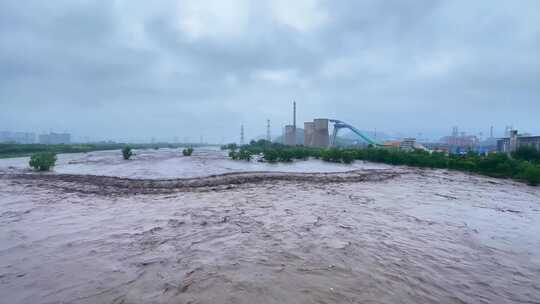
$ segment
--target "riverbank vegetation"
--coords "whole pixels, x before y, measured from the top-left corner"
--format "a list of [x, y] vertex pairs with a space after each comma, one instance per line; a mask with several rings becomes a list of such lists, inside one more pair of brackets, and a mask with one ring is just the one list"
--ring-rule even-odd
[[[60, 144], [56, 145], [36, 144], [10, 144], [0, 143], [0, 158], [20, 157], [27, 156], [40, 152], [52, 152], [57, 154], [64, 153], [85, 153], [94, 151], [115, 150], [120, 150], [127, 145], [124, 143], [107, 143], [85, 144]], [[145, 149], [168, 148], [178, 148], [188, 146], [185, 144], [153, 143], [155, 144], [129, 144], [130, 147], [134, 149]]]
[[486, 155], [480, 155], [472, 152], [462, 155], [451, 155], [436, 152], [430, 153], [422, 150], [410, 151], [395, 149], [370, 148], [364, 149], [331, 148], [327, 149], [311, 148], [300, 146], [291, 147], [275, 143], [271, 143], [264, 140], [259, 140], [240, 147], [228, 145], [223, 148], [232, 147], [228, 155], [235, 160], [251, 160], [254, 155], [261, 155], [263, 160], [270, 163], [283, 162], [290, 162], [294, 160], [305, 160], [309, 158], [314, 158], [329, 162], [350, 164], [356, 160], [360, 160], [395, 165], [405, 165], [414, 167], [447, 169], [475, 173], [498, 178], [511, 178], [528, 182], [531, 185], [540, 185], [540, 152], [533, 148], [525, 147], [519, 149], [510, 156], [502, 153], [494, 153]]

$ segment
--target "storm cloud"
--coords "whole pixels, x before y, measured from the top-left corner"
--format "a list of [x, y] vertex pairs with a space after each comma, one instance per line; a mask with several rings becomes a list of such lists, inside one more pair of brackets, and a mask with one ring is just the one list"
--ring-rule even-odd
[[471, 133], [487, 132], [492, 124], [501, 133], [505, 125], [512, 125], [525, 132], [540, 133], [540, 1], [402, 1], [319, 1], [315, 0], [277, 1], [218, 0], [152, 1], [111, 0], [97, 1], [19, 1], [5, 0], [0, 2], [0, 130], [43, 131], [69, 131], [79, 138], [130, 140], [154, 137], [164, 140], [203, 137], [214, 142], [238, 140], [240, 124], [245, 124], [247, 138], [264, 135], [266, 119], [272, 120], [272, 134], [279, 134], [283, 125], [291, 122], [291, 101], [298, 101], [298, 121], [322, 117], [339, 118], [363, 129], [414, 135], [420, 133], [435, 137], [448, 133], [454, 124]]

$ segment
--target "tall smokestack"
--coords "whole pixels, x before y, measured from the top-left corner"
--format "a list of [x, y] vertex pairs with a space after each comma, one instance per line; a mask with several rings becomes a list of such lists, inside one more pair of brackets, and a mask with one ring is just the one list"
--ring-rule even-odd
[[296, 145], [297, 141], [297, 136], [296, 119], [296, 103], [297, 102], [293, 101], [293, 131], [294, 145]]
[[297, 102], [293, 101], [293, 126], [296, 131], [296, 103]]

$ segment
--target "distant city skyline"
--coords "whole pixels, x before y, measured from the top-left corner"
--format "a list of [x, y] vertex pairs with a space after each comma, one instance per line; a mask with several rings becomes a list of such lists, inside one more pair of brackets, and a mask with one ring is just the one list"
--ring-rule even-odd
[[[0, 143], [4, 141], [6, 137], [5, 132], [33, 134], [35, 139], [34, 142], [38, 143], [40, 135], [52, 133], [66, 133], [70, 134], [72, 142], [102, 142], [107, 141], [124, 142], [141, 143], [164, 142], [185, 142], [198, 143], [202, 137], [205, 143], [216, 144], [220, 144], [232, 142], [240, 142], [240, 134], [237, 139], [226, 141], [222, 138], [217, 141], [210, 141], [206, 139], [203, 134], [196, 137], [168, 136], [163, 136], [137, 137], [133, 136], [115, 137], [105, 137], [82, 135], [75, 134], [66, 131], [60, 132], [56, 132], [52, 131], [44, 132], [20, 131], [16, 130], [0, 130]], [[406, 134], [398, 132], [386, 132], [382, 130], [361, 130], [367, 133], [372, 137], [376, 139], [394, 139], [412, 137], [420, 140], [439, 141], [445, 137], [452, 135], [452, 128], [446, 134], [429, 136], [421, 132], [417, 133]], [[480, 139], [488, 139], [490, 134], [490, 127], [487, 132], [480, 131], [478, 132], [470, 132], [460, 129], [459, 133], [465, 132], [465, 135], [476, 136]], [[494, 128], [494, 138], [498, 138], [507, 137], [505, 126], [503, 129], [498, 128]], [[262, 133], [252, 136], [246, 136], [245, 141], [262, 139], [266, 139], [267, 134]], [[340, 137], [355, 138], [354, 134], [346, 130], [340, 133]], [[283, 136], [283, 129], [278, 133], [272, 133], [272, 139], [278, 138]], [[518, 130], [520, 134], [533, 134], [524, 130]], [[298, 129], [304, 129], [299, 126]]]

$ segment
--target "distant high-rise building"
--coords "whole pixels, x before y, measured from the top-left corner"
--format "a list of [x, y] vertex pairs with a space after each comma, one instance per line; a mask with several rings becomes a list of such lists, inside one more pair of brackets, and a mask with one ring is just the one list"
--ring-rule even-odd
[[71, 135], [68, 133], [56, 133], [52, 132], [48, 134], [41, 134], [39, 137], [39, 143], [42, 144], [69, 144], [71, 141]]
[[30, 144], [35, 143], [35, 139], [36, 139], [35, 133], [27, 132], [17, 132], [3, 131], [1, 132], [0, 133], [0, 143], [9, 143]]

